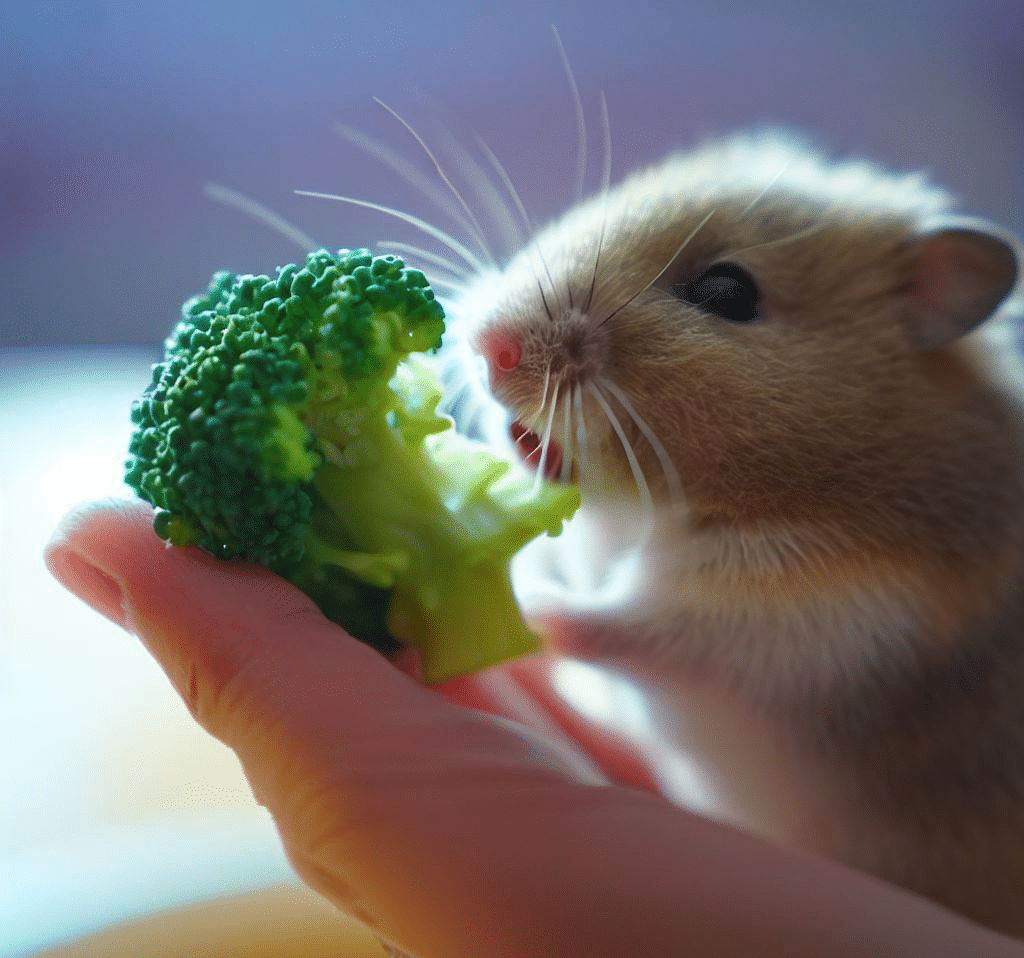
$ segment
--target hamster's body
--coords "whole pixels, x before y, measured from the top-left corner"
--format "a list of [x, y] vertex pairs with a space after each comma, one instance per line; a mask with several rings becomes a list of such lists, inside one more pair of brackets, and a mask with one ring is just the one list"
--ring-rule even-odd
[[863, 164], [827, 167], [812, 154], [771, 137], [728, 142], [668, 161], [573, 210], [463, 301], [475, 344], [488, 361], [491, 389], [517, 421], [574, 462], [589, 513], [634, 530], [650, 518], [633, 595], [615, 610], [577, 608], [548, 622], [556, 648], [630, 673], [703, 770], [720, 814], [779, 841], [820, 851], [910, 888], [1003, 931], [1024, 936], [1024, 393], [1005, 340], [981, 325], [1009, 295], [1017, 276], [1014, 247], [997, 232], [973, 223], [943, 223], [947, 197], [913, 177], [895, 178]]

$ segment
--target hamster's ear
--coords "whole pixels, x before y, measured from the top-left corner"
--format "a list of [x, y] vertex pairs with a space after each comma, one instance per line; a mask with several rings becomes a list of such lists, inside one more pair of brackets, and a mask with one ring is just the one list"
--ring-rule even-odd
[[1014, 288], [1018, 273], [1017, 251], [1011, 238], [988, 224], [972, 220], [950, 221], [920, 234], [917, 239], [915, 274], [912, 283], [908, 320], [910, 333], [917, 346], [923, 350], [940, 348], [971, 331], [991, 316]]

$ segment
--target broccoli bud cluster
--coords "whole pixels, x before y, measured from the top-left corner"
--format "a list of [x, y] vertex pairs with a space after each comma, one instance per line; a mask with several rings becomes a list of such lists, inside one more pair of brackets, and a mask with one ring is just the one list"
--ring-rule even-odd
[[319, 251], [309, 254], [303, 267], [288, 265], [275, 277], [216, 273], [206, 294], [185, 302], [182, 320], [167, 341], [165, 362], [155, 365], [150, 389], [132, 407], [134, 425], [126, 481], [158, 509], [156, 532], [176, 545], [198, 545], [220, 557], [256, 561], [287, 575], [303, 558], [312, 505], [309, 484], [320, 460], [313, 437], [302, 421], [366, 401], [368, 391], [392, 373], [402, 351], [437, 345], [443, 330], [443, 312], [420, 272], [404, 269], [402, 261], [392, 257], [375, 258], [366, 250]]

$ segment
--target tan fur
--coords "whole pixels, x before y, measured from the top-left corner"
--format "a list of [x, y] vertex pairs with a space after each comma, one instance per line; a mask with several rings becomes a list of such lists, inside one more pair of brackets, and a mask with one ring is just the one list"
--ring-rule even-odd
[[[566, 214], [487, 284], [484, 314], [472, 316], [479, 336], [498, 329], [522, 343], [517, 369], [492, 376], [492, 390], [517, 417], [539, 432], [546, 427], [542, 396], [559, 383], [563, 405], [579, 383], [588, 447], [577, 451], [586, 502], [598, 510], [638, 499], [622, 443], [584, 384], [610, 378], [656, 434], [678, 473], [681, 499], [642, 430], [614, 404], [658, 504], [654, 534], [645, 547], [640, 587], [630, 606], [565, 624], [556, 640], [567, 652], [630, 667], [669, 710], [711, 690], [711, 723], [738, 721], [778, 749], [779, 781], [808, 808], [809, 831], [770, 826], [772, 797], [743, 786], [741, 821], [778, 839], [816, 848], [920, 892], [1001, 930], [1024, 936], [1024, 507], [1024, 421], [1021, 385], [997, 369], [1000, 349], [984, 331], [928, 353], [916, 347], [910, 326], [919, 234], [949, 207], [946, 196], [915, 177], [893, 177], [865, 164], [829, 165], [783, 139], [734, 140], [673, 158]], [[676, 299], [668, 288], [720, 260], [740, 264], [758, 281], [763, 317], [753, 324], [728, 324]], [[571, 448], [578, 440], [560, 411], [550, 418], [554, 438]], [[722, 765], [712, 746], [706, 768]]]

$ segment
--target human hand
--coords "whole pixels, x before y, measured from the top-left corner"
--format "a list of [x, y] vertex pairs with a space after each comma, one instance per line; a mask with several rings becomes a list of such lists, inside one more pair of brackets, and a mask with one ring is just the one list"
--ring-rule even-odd
[[[617, 956], [731, 956], [954, 955], [1024, 957], [1022, 944], [980, 929], [922, 900], [822, 859], [790, 852], [685, 812], [649, 789], [641, 767], [561, 705], [546, 678], [546, 661], [520, 663], [430, 690], [331, 623], [294, 587], [259, 566], [221, 562], [195, 549], [170, 549], [152, 532], [150, 511], [139, 503], [109, 503], [80, 509], [67, 518], [46, 550], [49, 569], [68, 589], [144, 641], [202, 727], [236, 751], [257, 798], [272, 813], [291, 863], [308, 884], [391, 943], [423, 958], [598, 958]], [[561, 728], [561, 734], [542, 738], [523, 721]], [[511, 723], [481, 709], [517, 717]]]

